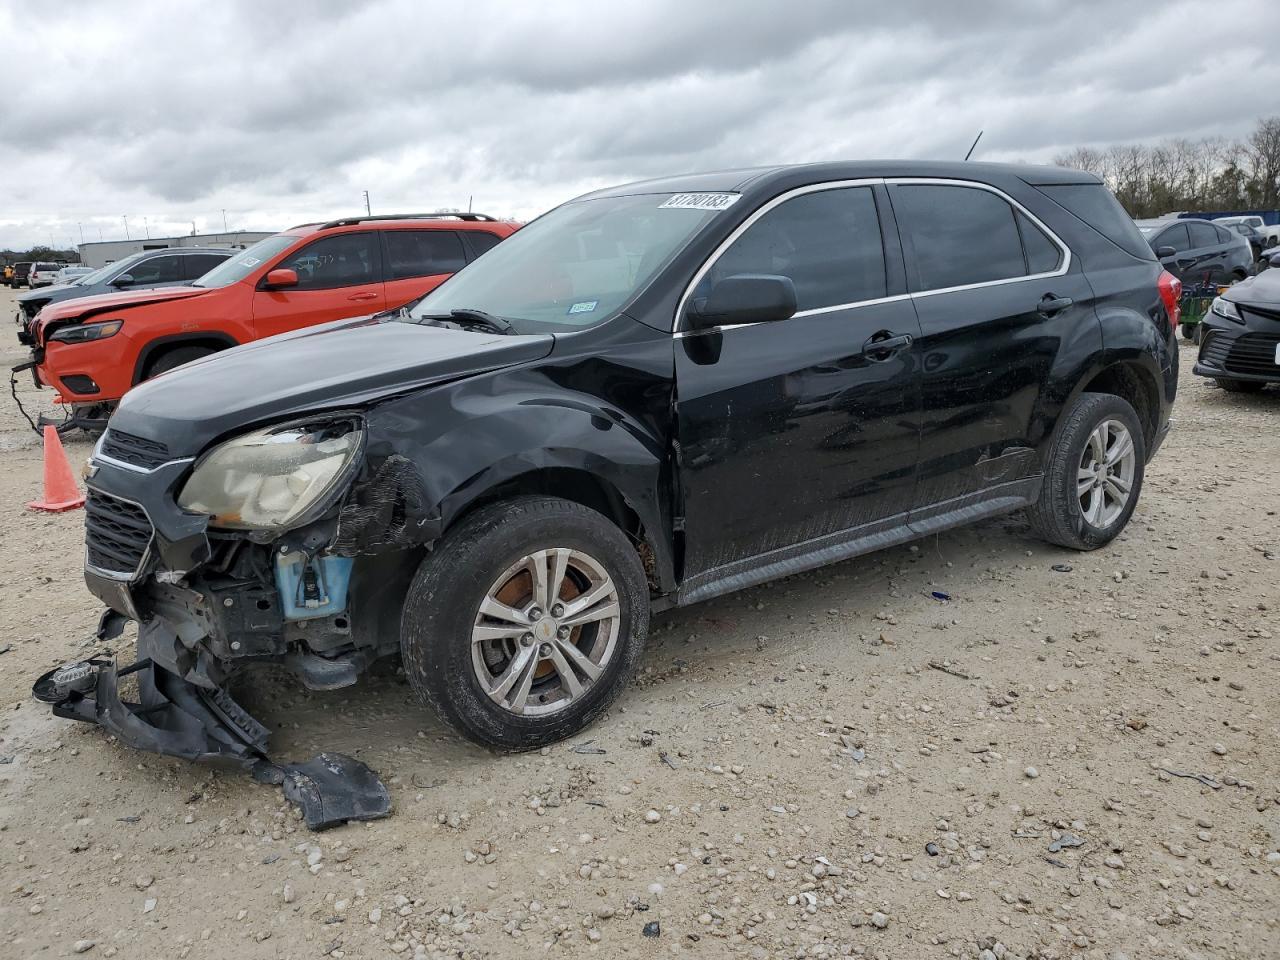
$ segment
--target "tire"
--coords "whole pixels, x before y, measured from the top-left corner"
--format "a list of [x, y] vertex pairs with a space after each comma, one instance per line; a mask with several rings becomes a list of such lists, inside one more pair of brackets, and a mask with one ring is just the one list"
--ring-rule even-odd
[[147, 380], [172, 370], [179, 366], [207, 356], [215, 352], [212, 348], [201, 346], [179, 346], [163, 352], [149, 362], [142, 380]]
[[1198, 324], [1180, 324], [1180, 331], [1183, 338], [1188, 341], [1193, 342], [1197, 339], [1196, 336]]
[[[649, 587], [637, 552], [624, 533], [600, 513], [579, 504], [548, 497], [523, 497], [482, 507], [449, 531], [424, 559], [409, 588], [402, 615], [401, 642], [404, 665], [412, 688], [454, 731], [483, 746], [510, 751], [534, 750], [573, 735], [605, 711], [632, 678], [642, 654], [649, 623]], [[481, 612], [481, 603], [501, 602], [523, 617], [537, 600], [529, 568], [520, 564], [541, 550], [562, 554], [570, 566], [557, 595], [572, 607], [573, 591], [584, 597], [610, 585], [587, 577], [587, 560], [612, 582], [613, 592], [588, 605], [588, 611], [605, 611], [616, 598], [616, 615], [570, 629], [549, 616], [560, 604], [533, 620], [528, 633], [511, 618], [492, 619]], [[577, 664], [587, 659], [598, 673], [594, 680], [569, 665], [568, 644], [578, 650]], [[533, 664], [530, 683], [523, 682], [526, 671], [510, 671], [521, 656]], [[473, 630], [520, 634], [476, 641]], [[573, 696], [561, 672], [567, 668], [582, 688]], [[524, 705], [519, 710], [493, 699], [483, 682], [499, 696]], [[519, 676], [506, 693], [498, 693], [504, 677]], [[547, 561], [547, 572], [554, 570], [555, 559]]]
[[[1082, 551], [1094, 550], [1110, 542], [1126, 525], [1140, 497], [1146, 457], [1145, 441], [1137, 414], [1125, 399], [1111, 394], [1084, 393], [1063, 414], [1055, 431], [1047, 457], [1044, 481], [1038, 501], [1028, 511], [1028, 519], [1037, 535], [1048, 542]], [[1090, 446], [1095, 430], [1116, 422], [1123, 427], [1132, 445], [1132, 458], [1123, 458], [1127, 476], [1113, 475], [1109, 469], [1104, 470], [1105, 480], [1097, 484], [1098, 489], [1080, 492], [1087, 461], [1096, 461], [1095, 448]], [[1092, 507], [1098, 494], [1103, 497], [1103, 511], [1092, 521], [1082, 505], [1082, 497], [1088, 497]], [[1111, 498], [1122, 482], [1130, 487], [1122, 504]], [[1119, 437], [1114, 430], [1109, 435]]]
[[1241, 380], [1226, 378], [1216, 378], [1217, 385], [1226, 392], [1248, 394], [1259, 392], [1265, 388], [1266, 382]]

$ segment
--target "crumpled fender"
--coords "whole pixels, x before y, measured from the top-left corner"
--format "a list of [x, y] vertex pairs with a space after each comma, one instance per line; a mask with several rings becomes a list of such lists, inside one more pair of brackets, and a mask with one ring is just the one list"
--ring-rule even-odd
[[[410, 530], [419, 544], [437, 538], [469, 505], [489, 491], [526, 474], [557, 468], [586, 473], [614, 488], [643, 524], [664, 590], [673, 584], [669, 499], [669, 457], [660, 424], [669, 416], [669, 398], [648, 395], [642, 407], [602, 404], [599, 398], [567, 388], [551, 369], [516, 369], [497, 372], [440, 390], [412, 394], [374, 407], [366, 415], [366, 467], [342, 511], [349, 521], [355, 519], [350, 506], [363, 500], [364, 508], [380, 508], [399, 534]], [[394, 488], [377, 497], [367, 485], [380, 474], [394, 473]], [[659, 382], [630, 367], [626, 377]], [[395, 515], [391, 503], [408, 506], [411, 516]], [[339, 544], [344, 536], [343, 517], [339, 520]]]

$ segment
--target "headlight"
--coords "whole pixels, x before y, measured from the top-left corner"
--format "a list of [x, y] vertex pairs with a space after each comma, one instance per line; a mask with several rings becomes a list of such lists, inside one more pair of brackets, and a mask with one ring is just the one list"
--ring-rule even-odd
[[109, 338], [119, 332], [123, 325], [123, 320], [112, 320], [106, 322], [67, 326], [61, 328], [49, 335], [48, 340], [66, 343], [77, 343], [94, 341]]
[[1228, 301], [1219, 296], [1214, 299], [1211, 306], [1212, 312], [1219, 316], [1233, 321], [1239, 323], [1245, 323], [1236, 305], [1230, 301]]
[[362, 446], [363, 431], [358, 420], [349, 419], [272, 427], [241, 436], [216, 447], [197, 466], [178, 497], [178, 504], [189, 512], [210, 515], [213, 526], [240, 529], [283, 530], [299, 525], [313, 508], [323, 504], [348, 477]]

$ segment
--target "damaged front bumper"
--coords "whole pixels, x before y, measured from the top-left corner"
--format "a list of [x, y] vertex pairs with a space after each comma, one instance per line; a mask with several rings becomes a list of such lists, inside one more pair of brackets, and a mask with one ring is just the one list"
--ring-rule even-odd
[[[318, 831], [352, 820], [368, 820], [388, 816], [391, 801], [386, 787], [364, 763], [341, 754], [323, 753], [303, 764], [277, 764], [266, 753], [270, 731], [242, 708], [224, 688], [205, 689], [190, 682], [142, 655], [136, 663], [121, 669], [111, 657], [100, 657], [63, 666], [38, 678], [32, 695], [51, 706], [55, 716], [101, 725], [129, 747], [245, 771], [261, 782], [281, 785], [287, 798], [301, 807], [307, 827]], [[127, 620], [123, 615], [109, 610], [101, 620], [97, 639], [106, 644], [120, 635]], [[121, 696], [121, 680], [136, 675], [138, 695], [135, 702]]]
[[138, 622], [137, 662], [124, 666], [109, 655], [52, 670], [36, 683], [32, 694], [51, 705], [56, 716], [97, 724], [137, 749], [243, 770], [260, 781], [281, 784], [287, 796], [302, 807], [308, 826], [318, 829], [348, 820], [386, 817], [391, 806], [386, 788], [369, 768], [355, 759], [327, 752], [303, 764], [276, 763], [268, 753], [269, 730], [234, 701], [226, 687], [233, 676], [254, 665], [269, 664], [286, 669], [312, 690], [351, 685], [372, 661], [398, 645], [396, 607], [391, 601], [400, 585], [386, 570], [395, 566], [395, 558], [371, 558], [361, 566], [360, 585], [351, 583], [355, 559], [334, 554], [335, 517], [273, 538], [208, 530], [208, 518], [178, 508], [175, 494], [190, 472], [192, 458], [169, 458], [161, 445], [108, 430], [94, 453], [87, 480], [85, 581], [90, 591], [109, 608], [99, 624], [98, 639], [104, 646], [119, 637], [128, 621]]

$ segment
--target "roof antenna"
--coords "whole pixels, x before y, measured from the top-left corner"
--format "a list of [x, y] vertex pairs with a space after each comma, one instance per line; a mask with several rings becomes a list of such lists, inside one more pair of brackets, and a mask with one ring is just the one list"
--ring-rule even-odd
[[973, 153], [984, 131], [980, 130], [978, 134], [965, 156], [963, 161], [968, 161]]

